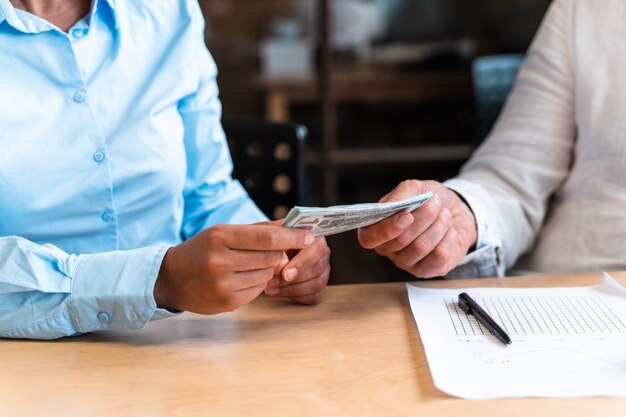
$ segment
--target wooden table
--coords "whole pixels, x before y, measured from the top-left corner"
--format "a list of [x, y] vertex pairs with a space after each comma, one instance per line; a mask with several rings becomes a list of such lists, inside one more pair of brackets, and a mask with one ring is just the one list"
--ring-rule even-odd
[[[392, 283], [330, 287], [324, 304], [314, 307], [296, 306], [264, 296], [236, 312], [212, 316], [202, 316], [186, 313], [176, 318], [151, 323], [142, 331], [114, 331], [51, 342], [18, 341], [0, 340], [0, 415], [9, 417], [28, 416], [248, 416], [429, 416], [533, 416], [626, 416], [626, 398], [534, 399], [512, 399], [485, 401], [467, 401], [447, 396], [434, 387], [403, 284]], [[418, 282], [424, 286], [543, 286], [584, 285], [600, 282], [601, 273], [571, 276]], [[613, 275], [626, 285], [626, 271]]]

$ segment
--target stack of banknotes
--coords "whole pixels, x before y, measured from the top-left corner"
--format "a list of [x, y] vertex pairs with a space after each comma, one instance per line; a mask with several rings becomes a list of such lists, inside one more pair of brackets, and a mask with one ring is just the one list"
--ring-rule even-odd
[[423, 194], [404, 200], [386, 203], [370, 203], [325, 207], [304, 207], [296, 206], [290, 210], [282, 226], [294, 228], [309, 228], [315, 236], [328, 236], [371, 225], [402, 211], [412, 212], [421, 206], [434, 195], [429, 191]]

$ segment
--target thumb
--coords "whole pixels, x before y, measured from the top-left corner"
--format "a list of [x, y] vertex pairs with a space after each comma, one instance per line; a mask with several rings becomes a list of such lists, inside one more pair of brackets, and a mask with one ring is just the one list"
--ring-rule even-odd
[[283, 257], [279, 264], [276, 267], [274, 271], [274, 276], [281, 276], [283, 268], [289, 263], [289, 258], [285, 252], [283, 252]]
[[416, 196], [425, 192], [429, 190], [428, 183], [424, 181], [414, 180], [405, 180], [399, 184], [390, 192], [384, 196], [378, 201], [382, 203], [402, 200]]

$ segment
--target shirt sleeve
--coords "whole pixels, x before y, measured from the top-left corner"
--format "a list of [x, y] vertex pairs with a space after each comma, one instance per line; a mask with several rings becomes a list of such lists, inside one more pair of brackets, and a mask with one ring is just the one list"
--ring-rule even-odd
[[0, 237], [0, 338], [52, 339], [106, 329], [134, 329], [143, 327], [148, 320], [174, 315], [166, 311], [157, 309], [153, 296], [154, 284], [167, 247], [150, 247], [133, 250], [84, 255], [70, 255], [51, 245], [38, 245], [20, 237]]
[[502, 250], [502, 241], [495, 228], [490, 222], [489, 212], [491, 208], [486, 203], [490, 197], [486, 189], [479, 184], [461, 179], [451, 179], [443, 184], [460, 195], [470, 207], [476, 219], [477, 231], [477, 239], [475, 250], [468, 254], [459, 265], [448, 274], [447, 278], [480, 277], [488, 277], [505, 276], [505, 264], [501, 256]]
[[240, 183], [232, 178], [233, 165], [226, 139], [221, 123], [221, 104], [218, 97], [217, 68], [204, 43], [204, 21], [197, 2], [189, 1], [191, 20], [195, 33], [198, 85], [197, 90], [179, 103], [179, 109], [184, 125], [184, 139], [187, 162], [187, 176], [184, 193], [185, 210], [182, 230], [183, 238], [188, 238], [208, 227], [220, 223], [251, 223], [267, 220], [266, 216], [262, 213], [250, 198]]
[[451, 276], [502, 276], [531, 246], [544, 221], [552, 195], [567, 178], [572, 162], [576, 135], [574, 94], [575, 76], [572, 60], [573, 36], [571, 32], [572, 5], [570, 0], [557, 0], [552, 4], [520, 70], [514, 89], [509, 97], [501, 115], [488, 138], [463, 168], [460, 175], [445, 184], [464, 198], [474, 213], [478, 228], [478, 242], [476, 252], [468, 254], [458, 270], [453, 270]]

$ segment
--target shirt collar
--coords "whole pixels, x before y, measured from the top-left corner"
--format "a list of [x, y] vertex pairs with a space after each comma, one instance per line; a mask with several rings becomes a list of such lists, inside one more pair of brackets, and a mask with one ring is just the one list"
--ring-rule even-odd
[[0, 0], [0, 24], [2, 24], [6, 21], [10, 25], [19, 30], [24, 32], [28, 32], [27, 28], [22, 21], [18, 16], [16, 10], [9, 0]]
[[[35, 17], [24, 19], [20, 18], [15, 7], [11, 4], [10, 0], [0, 0], [0, 25], [2, 25], [5, 21], [16, 29], [26, 33], [36, 33], [51, 30], [54, 27], [42, 19]], [[94, 14], [98, 14], [104, 12], [101, 8], [104, 4], [108, 5], [110, 13], [104, 13], [112, 17], [114, 26], [118, 27], [119, 20], [118, 13], [118, 7], [116, 0], [93, 0], [92, 5], [92, 11], [90, 14], [90, 22]]]
[[104, 20], [107, 24], [112, 23], [113, 25], [112, 27], [118, 28], [119, 24], [119, 8], [115, 0], [93, 0], [92, 5], [92, 11], [89, 16], [90, 22], [94, 19], [94, 15], [98, 15], [98, 17]]

